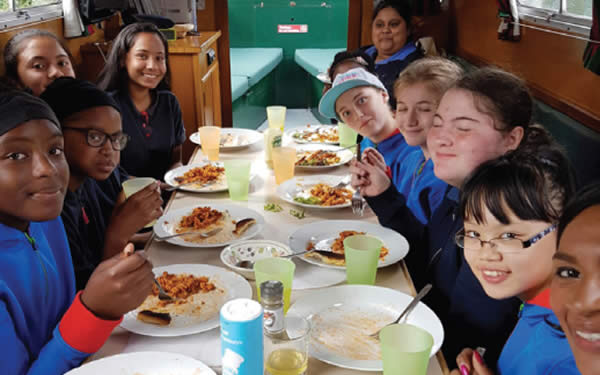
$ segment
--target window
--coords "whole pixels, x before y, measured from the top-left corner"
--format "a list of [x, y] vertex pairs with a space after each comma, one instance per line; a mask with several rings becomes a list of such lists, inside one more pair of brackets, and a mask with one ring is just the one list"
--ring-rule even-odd
[[593, 0], [517, 0], [520, 17], [525, 20], [559, 29], [582, 34], [588, 36], [592, 22], [592, 10]]
[[0, 0], [0, 29], [2, 29], [23, 24], [61, 16], [62, 14], [62, 0]]

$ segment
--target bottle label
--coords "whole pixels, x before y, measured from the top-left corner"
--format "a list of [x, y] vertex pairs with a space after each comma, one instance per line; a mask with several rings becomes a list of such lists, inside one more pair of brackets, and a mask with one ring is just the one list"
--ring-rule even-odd
[[264, 308], [264, 318], [263, 322], [265, 331], [268, 333], [278, 333], [284, 329], [284, 316], [283, 307], [276, 309], [272, 310]]
[[282, 145], [282, 135], [278, 134], [280, 135], [277, 135], [273, 136], [272, 141], [272, 146], [273, 148], [277, 147], [281, 147]]

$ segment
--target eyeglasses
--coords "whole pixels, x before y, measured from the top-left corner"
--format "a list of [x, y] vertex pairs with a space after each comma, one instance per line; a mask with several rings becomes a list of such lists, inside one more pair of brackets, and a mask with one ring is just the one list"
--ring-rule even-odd
[[128, 135], [121, 131], [113, 134], [108, 134], [96, 129], [90, 128], [83, 128], [67, 127], [63, 126], [62, 129], [79, 131], [86, 134], [86, 141], [89, 146], [94, 147], [101, 147], [105, 144], [108, 139], [110, 139], [113, 150], [118, 151], [122, 151], [126, 146], [130, 138]]
[[479, 250], [483, 248], [484, 244], [487, 244], [496, 249], [500, 252], [505, 253], [517, 252], [523, 249], [528, 248], [556, 229], [556, 225], [553, 224], [547, 228], [531, 237], [527, 240], [523, 241], [517, 238], [511, 237], [504, 237], [494, 238], [487, 241], [481, 240], [480, 238], [465, 234], [463, 228], [455, 237], [455, 241], [458, 246], [466, 250]]

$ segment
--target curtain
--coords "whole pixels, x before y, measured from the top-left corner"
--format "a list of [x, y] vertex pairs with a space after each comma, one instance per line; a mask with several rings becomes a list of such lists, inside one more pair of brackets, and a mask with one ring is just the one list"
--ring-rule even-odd
[[521, 37], [520, 30], [518, 8], [515, 0], [497, 0], [498, 8], [498, 16], [501, 20], [498, 30], [498, 39], [510, 41], [519, 41]]
[[596, 42], [589, 42], [585, 50], [583, 58], [585, 68], [586, 68], [595, 73], [600, 75], [600, 0], [594, 0], [593, 5], [593, 23], [589, 39]]

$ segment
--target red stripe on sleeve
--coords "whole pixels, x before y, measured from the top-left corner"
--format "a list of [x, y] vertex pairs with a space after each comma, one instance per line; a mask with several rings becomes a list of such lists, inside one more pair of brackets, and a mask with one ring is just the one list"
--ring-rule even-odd
[[550, 290], [548, 287], [528, 302], [530, 304], [531, 304], [543, 307], [550, 309]]
[[72, 304], [63, 316], [59, 325], [59, 330], [63, 339], [68, 345], [77, 350], [86, 353], [93, 353], [99, 350], [108, 338], [114, 329], [122, 320], [122, 318], [118, 320], [103, 320], [97, 317], [83, 305], [80, 298], [81, 292], [76, 295]]
[[391, 168], [388, 165], [385, 172], [388, 177], [388, 178], [393, 179]]

